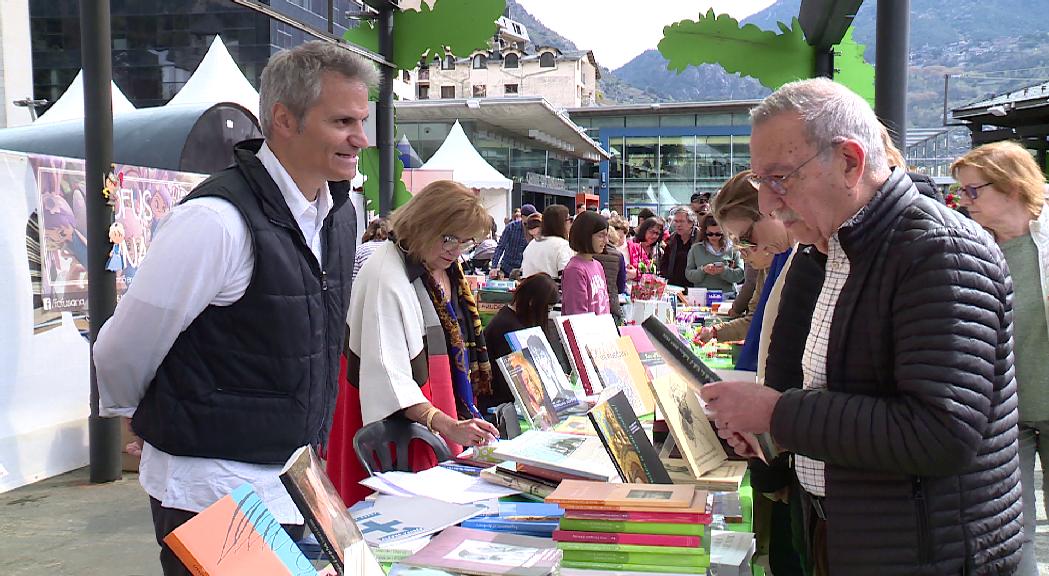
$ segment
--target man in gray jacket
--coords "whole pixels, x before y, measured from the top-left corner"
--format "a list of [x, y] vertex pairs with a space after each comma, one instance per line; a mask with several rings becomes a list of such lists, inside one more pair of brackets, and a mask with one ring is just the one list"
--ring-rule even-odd
[[762, 210], [792, 226], [802, 223], [819, 234], [818, 248], [827, 254], [825, 277], [815, 306], [801, 364], [803, 383], [770, 383], [768, 389], [752, 383], [726, 382], [705, 385], [700, 392], [714, 414], [719, 433], [746, 455], [742, 434], [770, 432], [779, 446], [795, 454], [794, 464], [806, 509], [806, 529], [816, 574], [880, 575], [1011, 574], [1017, 568], [1022, 526], [1017, 447], [1016, 387], [1012, 367], [1012, 285], [1003, 255], [981, 228], [919, 192], [902, 169], [888, 169], [878, 120], [866, 102], [847, 89], [824, 78], [786, 84], [752, 111], [752, 162]]

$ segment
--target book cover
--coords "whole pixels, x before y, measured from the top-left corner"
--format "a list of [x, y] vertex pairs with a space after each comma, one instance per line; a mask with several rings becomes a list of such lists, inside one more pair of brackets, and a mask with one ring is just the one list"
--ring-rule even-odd
[[669, 511], [665, 512], [645, 511], [632, 511], [572, 508], [565, 510], [564, 517], [571, 518], [601, 520], [667, 523], [685, 523], [710, 524], [713, 518], [713, 514], [707, 513], [693, 513]]
[[633, 410], [623, 390], [620, 389], [597, 404], [588, 414], [600, 439], [624, 482], [650, 484], [672, 484], [671, 480], [656, 451]]
[[[664, 324], [654, 317], [649, 317], [641, 325], [649, 336], [653, 345], [670, 368], [684, 381], [692, 380], [701, 384], [721, 381], [721, 377], [692, 352], [691, 347], [685, 343]], [[779, 452], [769, 433], [749, 435], [748, 441], [759, 457], [767, 463], [778, 456]]]
[[452, 527], [433, 538], [429, 545], [402, 562], [406, 564], [444, 569], [463, 574], [482, 576], [547, 576], [556, 572], [561, 558], [561, 552], [550, 539], [512, 534], [491, 532], [457, 527]]
[[711, 424], [704, 413], [700, 400], [684, 379], [673, 373], [668, 372], [653, 379], [650, 384], [660, 411], [666, 421], [676, 446], [692, 475], [698, 477], [709, 471], [715, 469], [727, 460], [727, 455]]
[[706, 549], [702, 547], [662, 546], [653, 546], [622, 544], [611, 544], [580, 542], [568, 542], [562, 541], [557, 543], [558, 548], [564, 551], [575, 550], [597, 552], [605, 551], [642, 553], [664, 555], [701, 556], [708, 556]]
[[618, 477], [618, 473], [600, 441], [594, 437], [565, 434], [549, 431], [531, 430], [513, 439], [499, 442], [494, 454], [505, 459], [547, 468], [556, 471], [605, 482]]
[[555, 542], [594, 543], [620, 545], [662, 546], [671, 546], [691, 548], [697, 548], [702, 546], [703, 537], [692, 535], [673, 535], [618, 533], [606, 532], [573, 531], [560, 529], [555, 531], [552, 537]]
[[588, 416], [579, 414], [581, 415], [571, 415], [556, 424], [553, 428], [554, 432], [587, 436], [595, 436], [595, 431]]
[[541, 475], [537, 475], [520, 469], [521, 464], [510, 461], [499, 463], [495, 468], [497, 472], [506, 476], [515, 478], [519, 478], [542, 484], [548, 486], [552, 489], [558, 486], [561, 480], [547, 477], [552, 474], [561, 474], [550, 470], [547, 474]]
[[163, 540], [194, 576], [252, 576], [258, 574], [305, 576], [315, 576], [317, 571], [272, 515], [250, 485], [243, 485], [202, 511], [167, 535]]
[[588, 346], [610, 341], [616, 341], [619, 337], [618, 329], [612, 316], [608, 314], [597, 316], [590, 314], [565, 316], [566, 333], [574, 344], [573, 355], [577, 349], [583, 368], [579, 373], [585, 387], [590, 385], [589, 395], [600, 393], [603, 389], [598, 369], [586, 350]]
[[737, 491], [740, 487], [747, 470], [747, 461], [727, 460], [716, 468], [698, 477], [693, 475], [682, 459], [670, 459], [662, 458], [664, 463], [673, 481], [677, 484], [690, 484], [698, 488], [715, 491]]
[[629, 337], [643, 365], [649, 370], [654, 366], [666, 366], [661, 357], [652, 344], [645, 331], [640, 325], [628, 325], [620, 328], [620, 333], [624, 336]]
[[382, 576], [383, 572], [338, 493], [330, 481], [312, 447], [305, 446], [298, 449], [288, 460], [279, 476], [293, 501], [302, 514], [309, 529], [313, 533], [338, 574], [349, 574], [365, 576]]
[[558, 420], [555, 407], [551, 404], [539, 375], [532, 363], [523, 352], [518, 351], [497, 359], [496, 362], [511, 390], [517, 403], [518, 410], [534, 429], [547, 429], [553, 426]]
[[[556, 318], [559, 334], [567, 351], [579, 383], [587, 396], [593, 395], [600, 390], [598, 376], [593, 372], [592, 363], [587, 362], [586, 350], [578, 345], [573, 327], [569, 320], [570, 316], [561, 316]], [[591, 312], [585, 316], [594, 316]]]
[[[708, 503], [708, 492], [704, 489], [695, 489], [693, 499], [689, 506], [682, 508], [655, 507], [641, 503], [629, 506], [593, 505], [573, 503], [565, 506], [567, 515], [571, 514], [575, 517], [586, 517], [577, 514], [596, 512], [608, 514], [610, 516], [599, 518], [595, 516], [593, 519], [633, 520], [642, 521], [640, 516], [633, 518], [633, 514], [651, 515], [668, 518], [672, 515], [686, 515], [697, 518], [697, 523], [709, 523], [712, 512]], [[670, 520], [655, 520], [669, 522]]]
[[387, 576], [457, 576], [457, 573], [431, 568], [414, 566], [398, 563], [392, 565]]
[[478, 515], [484, 511], [471, 504], [456, 504], [421, 496], [402, 496], [382, 495], [374, 500], [360, 502], [354, 505], [349, 511], [368, 544], [372, 546], [383, 546], [428, 535]]
[[626, 354], [617, 339], [597, 343], [589, 344], [586, 349], [590, 359], [595, 365], [602, 387], [602, 394], [606, 394], [619, 389], [626, 395], [635, 414], [641, 415], [653, 413], [654, 409], [654, 401], [649, 390], [647, 376], [639, 382], [645, 388], [645, 397], [649, 400], [648, 405], [638, 390], [626, 358]]
[[631, 381], [644, 407], [644, 412], [638, 411], [638, 415], [654, 413], [656, 404], [649, 385], [651, 379], [631, 337], [627, 336], [621, 336], [617, 341], [628, 369]]
[[590, 520], [567, 518], [561, 518], [558, 529], [572, 531], [647, 534], [681, 535], [702, 536], [707, 527], [703, 525], [672, 523], [626, 522], [619, 521]]
[[480, 477], [487, 482], [497, 485], [506, 487], [521, 491], [523, 496], [531, 496], [541, 500], [553, 492], [554, 487], [545, 483], [510, 475], [494, 466], [482, 471]]
[[652, 565], [633, 564], [606, 562], [583, 562], [566, 560], [562, 562], [562, 567], [590, 570], [606, 570], [630, 572], [643, 572], [677, 574], [707, 574], [707, 567], [695, 567]]
[[570, 550], [563, 549], [563, 561], [588, 562], [608, 562], [620, 564], [677, 566], [693, 567], [697, 568], [709, 566], [709, 555], [675, 555], [641, 552], [610, 551]]
[[464, 528], [514, 533], [537, 536], [549, 537], [558, 526], [558, 521], [563, 515], [563, 510], [558, 506], [554, 504], [522, 502], [500, 502], [497, 509], [497, 513], [493, 515], [479, 515], [465, 521], [460, 525]]
[[588, 480], [585, 478], [560, 472], [550, 470], [537, 466], [521, 463], [516, 463], [515, 471], [519, 473], [547, 480], [553, 483], [558, 484], [565, 479]]
[[683, 485], [643, 484], [619, 484], [572, 480], [564, 480], [546, 500], [558, 504], [565, 508], [571, 508], [578, 505], [589, 506], [629, 506], [660, 510], [689, 508], [698, 494], [693, 486]]
[[577, 395], [572, 391], [570, 383], [541, 327], [534, 327], [509, 333], [505, 337], [513, 350], [525, 352], [537, 372], [546, 394], [558, 415], [558, 421], [563, 416], [579, 406], [580, 401]]

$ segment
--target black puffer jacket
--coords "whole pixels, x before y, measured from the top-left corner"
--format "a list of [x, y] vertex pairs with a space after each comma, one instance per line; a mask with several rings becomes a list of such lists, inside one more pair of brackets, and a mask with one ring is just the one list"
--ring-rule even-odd
[[1002, 252], [978, 226], [919, 193], [902, 171], [897, 170], [854, 221], [838, 232], [852, 267], [835, 309], [828, 350], [827, 391], [787, 389], [774, 409], [772, 435], [786, 450], [826, 461], [829, 563], [833, 575], [1011, 574], [1017, 564], [1021, 529], [1021, 508], [1017, 448], [1015, 383], [1012, 366], [1012, 284]]

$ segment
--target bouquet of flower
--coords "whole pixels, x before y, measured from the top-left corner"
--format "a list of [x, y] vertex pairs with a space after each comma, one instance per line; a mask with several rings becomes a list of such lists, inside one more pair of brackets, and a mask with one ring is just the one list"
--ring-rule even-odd
[[658, 269], [655, 263], [638, 262], [637, 277], [631, 291], [631, 299], [636, 301], [641, 300], [658, 300], [662, 299], [663, 293], [667, 284], [667, 280], [658, 276]]

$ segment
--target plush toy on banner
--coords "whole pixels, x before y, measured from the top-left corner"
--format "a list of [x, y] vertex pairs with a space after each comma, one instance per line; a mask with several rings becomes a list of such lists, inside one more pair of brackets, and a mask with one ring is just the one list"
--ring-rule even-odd
[[118, 172], [114, 174], [112, 168], [108, 173], [104, 175], [104, 187], [102, 193], [107, 203], [111, 206], [115, 206], [117, 199], [117, 194], [123, 185], [124, 172]]
[[106, 270], [114, 272], [122, 271], [126, 266], [126, 245], [124, 244], [125, 236], [124, 226], [119, 222], [113, 222], [109, 229], [108, 237], [113, 246], [109, 253], [109, 257], [106, 264]]

